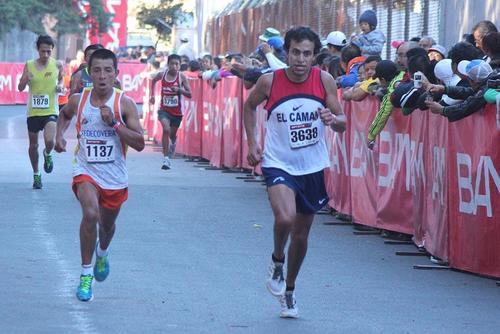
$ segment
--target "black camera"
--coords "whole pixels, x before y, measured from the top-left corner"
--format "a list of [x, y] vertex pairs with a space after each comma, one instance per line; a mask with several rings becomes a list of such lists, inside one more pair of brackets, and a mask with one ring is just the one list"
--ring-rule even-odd
[[487, 82], [487, 87], [493, 89], [500, 89], [500, 79], [488, 79]]

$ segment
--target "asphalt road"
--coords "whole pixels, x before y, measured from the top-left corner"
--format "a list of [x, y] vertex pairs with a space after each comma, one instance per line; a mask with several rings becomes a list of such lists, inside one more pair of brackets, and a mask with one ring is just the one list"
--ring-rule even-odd
[[[32, 174], [27, 153], [28, 143], [25, 122], [25, 108], [21, 106], [2, 106], [0, 110], [0, 282], [0, 333], [481, 333], [500, 333], [500, 289], [493, 280], [453, 271], [416, 271], [413, 264], [431, 264], [426, 257], [403, 257], [394, 255], [397, 250], [415, 250], [411, 245], [386, 245], [380, 236], [355, 236], [351, 226], [324, 225], [334, 219], [326, 215], [317, 216], [310, 237], [310, 248], [297, 283], [297, 299], [301, 318], [297, 320], [279, 319], [279, 304], [265, 289], [265, 275], [272, 248], [272, 217], [264, 187], [258, 183], [246, 183], [230, 174], [209, 170], [183, 159], [175, 159], [171, 171], [160, 170], [161, 155], [155, 147], [149, 145], [143, 153], [131, 152], [128, 158], [130, 180], [129, 199], [122, 209], [111, 251], [111, 274], [105, 282], [94, 285], [94, 302], [81, 303], [74, 297], [80, 271], [78, 228], [81, 216], [80, 207], [70, 190], [72, 152], [54, 156], [55, 166], [52, 174], [43, 176], [44, 188], [40, 190], [32, 190]], [[67, 138], [75, 138], [72, 129]]]

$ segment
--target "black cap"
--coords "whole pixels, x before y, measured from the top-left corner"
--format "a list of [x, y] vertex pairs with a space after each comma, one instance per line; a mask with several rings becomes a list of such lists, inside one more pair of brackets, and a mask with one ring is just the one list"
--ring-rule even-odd
[[373, 77], [374, 79], [378, 78], [382, 78], [386, 80], [387, 81], [391, 81], [399, 72], [397, 67], [395, 63], [389, 60], [382, 60], [377, 64], [375, 69], [375, 73]]

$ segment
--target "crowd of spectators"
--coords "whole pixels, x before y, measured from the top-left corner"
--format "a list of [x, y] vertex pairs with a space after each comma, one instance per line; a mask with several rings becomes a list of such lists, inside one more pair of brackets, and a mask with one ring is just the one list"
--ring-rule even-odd
[[[481, 21], [474, 26], [470, 34], [463, 35], [463, 39], [448, 49], [436, 43], [435, 39], [430, 36], [414, 37], [407, 41], [391, 41], [390, 46], [395, 49], [395, 60], [384, 60], [381, 56], [386, 40], [382, 31], [377, 28], [377, 17], [374, 11], [368, 10], [359, 15], [359, 33], [348, 37], [342, 31], [333, 31], [324, 38], [322, 51], [315, 57], [315, 65], [330, 73], [336, 80], [340, 95], [345, 100], [360, 101], [371, 95], [378, 97], [381, 101], [380, 108], [371, 125], [367, 139], [368, 148], [373, 148], [377, 136], [383, 129], [394, 108], [399, 108], [405, 116], [417, 110], [429, 111], [447, 118], [450, 122], [457, 121], [481, 109], [488, 103], [496, 103], [500, 105], [499, 89], [500, 85], [500, 33], [491, 21]], [[259, 37], [254, 52], [248, 55], [235, 51], [228, 51], [225, 55], [213, 56], [203, 52], [196, 60], [183, 53], [182, 70], [209, 82], [212, 87], [216, 87], [217, 83], [227, 77], [236, 76], [243, 80], [245, 88], [249, 89], [253, 87], [261, 75], [286, 67], [287, 58], [281, 32], [269, 26]], [[498, 125], [500, 130], [500, 110]]]
[[[381, 100], [380, 109], [375, 117], [368, 133], [367, 144], [372, 149], [377, 136], [384, 127], [394, 108], [400, 108], [405, 116], [417, 110], [429, 111], [447, 118], [450, 122], [457, 121], [481, 109], [487, 103], [500, 103], [499, 91], [500, 85], [500, 33], [491, 21], [481, 21], [474, 26], [470, 34], [465, 34], [461, 41], [447, 49], [430, 36], [414, 37], [407, 41], [391, 41], [389, 46], [395, 49], [395, 60], [384, 60], [381, 56], [386, 40], [382, 31], [377, 28], [377, 17], [374, 11], [368, 9], [359, 16], [359, 33], [348, 37], [341, 31], [330, 32], [323, 41], [323, 48], [315, 59], [315, 65], [328, 72], [335, 78], [343, 100], [361, 101], [372, 94]], [[235, 76], [243, 80], [245, 88], [251, 89], [261, 75], [286, 67], [287, 58], [281, 32], [269, 26], [259, 37], [255, 49], [251, 54], [245, 55], [235, 50], [228, 51], [225, 55], [212, 55], [204, 51], [197, 58], [189, 45], [187, 37], [182, 37], [180, 48], [174, 53], [181, 56], [181, 71], [185, 71], [188, 76], [208, 81], [213, 89], [223, 78]], [[142, 62], [148, 64], [147, 76], [166, 69], [168, 52], [157, 52], [153, 46], [143, 48], [137, 47], [117, 52], [120, 61]], [[500, 130], [500, 110], [497, 123]]]

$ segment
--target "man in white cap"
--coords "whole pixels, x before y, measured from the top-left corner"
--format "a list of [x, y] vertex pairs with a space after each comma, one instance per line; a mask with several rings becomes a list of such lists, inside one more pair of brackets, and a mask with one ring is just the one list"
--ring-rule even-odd
[[344, 33], [340, 31], [333, 31], [328, 34], [328, 35], [326, 39], [323, 43], [328, 47], [328, 50], [331, 55], [338, 56], [340, 57], [341, 53], [341, 50], [347, 43], [346, 37]]

